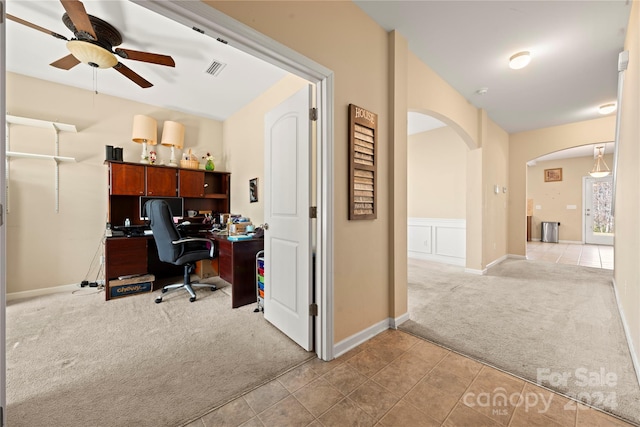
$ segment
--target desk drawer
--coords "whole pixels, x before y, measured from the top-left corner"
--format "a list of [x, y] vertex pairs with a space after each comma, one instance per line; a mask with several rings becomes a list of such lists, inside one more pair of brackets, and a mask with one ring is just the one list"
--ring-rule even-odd
[[107, 239], [105, 245], [105, 259], [108, 267], [107, 269], [109, 277], [106, 279], [111, 279], [126, 275], [143, 274], [147, 274], [147, 239], [143, 238], [117, 238], [113, 239]]

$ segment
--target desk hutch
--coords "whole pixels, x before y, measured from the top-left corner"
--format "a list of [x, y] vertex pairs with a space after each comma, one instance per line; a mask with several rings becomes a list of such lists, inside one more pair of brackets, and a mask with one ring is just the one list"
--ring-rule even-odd
[[[109, 174], [108, 179], [109, 196], [108, 205], [108, 221], [114, 226], [122, 225], [128, 217], [132, 225], [143, 225], [144, 221], [140, 217], [139, 196], [184, 197], [184, 210], [210, 211], [214, 213], [225, 213], [230, 211], [230, 173], [224, 172], [197, 170], [172, 167], [108, 161]], [[109, 280], [118, 278], [119, 276], [152, 273], [158, 278], [177, 276], [181, 275], [182, 269], [159, 261], [152, 235], [137, 237], [110, 237], [105, 240], [105, 283], [108, 287]], [[110, 299], [110, 292], [105, 292], [106, 299]], [[203, 220], [196, 216], [195, 221]]]

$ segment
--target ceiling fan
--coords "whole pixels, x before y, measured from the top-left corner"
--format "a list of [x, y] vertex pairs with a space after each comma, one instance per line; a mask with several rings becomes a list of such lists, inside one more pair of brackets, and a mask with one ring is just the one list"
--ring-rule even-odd
[[7, 14], [8, 19], [62, 40], [66, 40], [70, 54], [53, 62], [50, 65], [63, 70], [68, 70], [82, 62], [96, 68], [113, 68], [144, 89], [153, 86], [150, 82], [120, 62], [117, 57], [172, 67], [175, 67], [175, 62], [171, 56], [119, 48], [114, 48], [122, 43], [122, 37], [118, 30], [106, 21], [88, 14], [82, 2], [78, 0], [60, 0], [66, 12], [62, 15], [62, 20], [66, 27], [73, 32], [75, 38], [69, 39], [64, 36], [17, 17]]

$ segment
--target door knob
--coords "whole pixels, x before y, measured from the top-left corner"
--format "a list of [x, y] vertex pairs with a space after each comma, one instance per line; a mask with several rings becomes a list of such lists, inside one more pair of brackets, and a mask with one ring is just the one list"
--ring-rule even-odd
[[263, 225], [263, 229], [265, 230], [268, 230], [269, 229], [269, 225], [270, 224], [266, 223]]

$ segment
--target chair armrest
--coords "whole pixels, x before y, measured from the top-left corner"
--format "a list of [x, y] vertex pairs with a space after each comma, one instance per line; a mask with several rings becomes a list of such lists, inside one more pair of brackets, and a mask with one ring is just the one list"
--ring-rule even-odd
[[187, 243], [200, 241], [203, 242], [208, 242], [212, 244], [213, 245], [215, 244], [214, 240], [205, 238], [192, 238], [188, 237], [186, 238], [182, 238], [178, 240], [174, 241], [171, 243], [175, 245]]
[[180, 238], [179, 240], [172, 241], [172, 245], [181, 245], [190, 243], [195, 242], [199, 242], [210, 243], [209, 254], [210, 258], [215, 258], [217, 255], [216, 245], [214, 240], [206, 238], [192, 237], [188, 237], [184, 238]]

